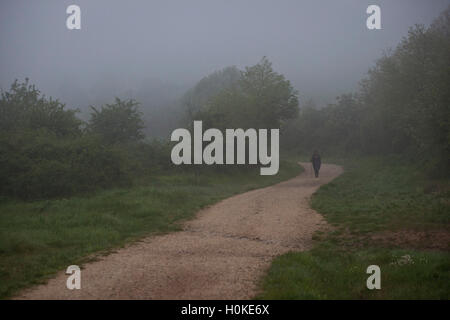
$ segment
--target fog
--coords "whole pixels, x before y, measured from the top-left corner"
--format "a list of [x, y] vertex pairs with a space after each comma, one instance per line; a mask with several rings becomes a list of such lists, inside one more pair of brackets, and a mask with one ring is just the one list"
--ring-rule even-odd
[[[450, 2], [446, 0], [423, 1], [419, 0], [375, 1], [333, 0], [313, 1], [283, 0], [246, 1], [242, 0], [125, 1], [97, 0], [46, 1], [2, 0], [0, 7], [0, 88], [7, 89], [16, 78], [23, 80], [26, 76], [46, 94], [60, 99], [71, 107], [85, 109], [87, 105], [106, 102], [106, 98], [112, 100], [114, 95], [139, 99], [143, 95], [153, 97], [152, 105], [165, 104], [178, 97], [205, 75], [230, 65], [235, 65], [240, 68], [255, 64], [264, 56], [268, 57], [276, 71], [285, 75], [300, 93], [300, 100], [313, 98], [321, 105], [331, 102], [336, 95], [354, 90], [362, 77], [384, 51], [395, 46], [414, 24], [429, 24]], [[366, 25], [366, 9], [371, 3], [381, 6], [382, 30], [367, 30]], [[75, 3], [81, 7], [81, 30], [67, 30], [66, 25], [66, 7]]]

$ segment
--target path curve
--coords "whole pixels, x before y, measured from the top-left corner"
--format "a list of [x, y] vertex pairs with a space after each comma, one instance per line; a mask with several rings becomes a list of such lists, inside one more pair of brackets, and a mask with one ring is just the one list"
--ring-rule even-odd
[[84, 265], [81, 272], [81, 290], [67, 290], [66, 285], [67, 276], [62, 272], [45, 284], [24, 291], [15, 299], [251, 299], [256, 293], [258, 280], [263, 276], [274, 257], [287, 252], [311, 249], [313, 233], [326, 223], [322, 216], [309, 207], [309, 200], [314, 191], [321, 185], [329, 182], [343, 172], [340, 166], [328, 164], [322, 165], [320, 179], [313, 178], [310, 163], [300, 163], [305, 167], [305, 171], [293, 179], [268, 187], [247, 192], [224, 200], [199, 212], [195, 219], [184, 224], [184, 230], [164, 235], [150, 237], [121, 249], [96, 261]]

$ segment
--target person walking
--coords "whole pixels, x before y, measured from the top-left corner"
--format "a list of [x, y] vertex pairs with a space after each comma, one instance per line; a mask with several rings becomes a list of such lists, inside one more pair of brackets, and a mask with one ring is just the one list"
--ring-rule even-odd
[[319, 172], [321, 165], [321, 158], [317, 150], [313, 153], [311, 160], [315, 175], [316, 178], [320, 177], [319, 176]]

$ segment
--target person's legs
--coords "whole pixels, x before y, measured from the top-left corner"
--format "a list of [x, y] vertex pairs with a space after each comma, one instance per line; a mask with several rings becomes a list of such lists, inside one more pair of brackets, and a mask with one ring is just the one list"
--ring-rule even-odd
[[314, 168], [315, 173], [315, 177], [317, 178], [319, 174], [319, 170], [316, 168]]

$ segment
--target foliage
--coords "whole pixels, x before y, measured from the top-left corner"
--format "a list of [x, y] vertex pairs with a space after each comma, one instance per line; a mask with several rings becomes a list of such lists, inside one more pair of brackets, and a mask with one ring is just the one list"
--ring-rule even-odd
[[19, 132], [25, 130], [44, 130], [61, 137], [67, 136], [71, 136], [80, 134], [80, 129], [81, 121], [75, 117], [76, 110], [66, 110], [65, 105], [60, 103], [58, 100], [48, 99], [37, 90], [34, 85], [29, 84], [28, 77], [23, 83], [19, 83], [16, 79], [11, 86], [10, 91], [1, 92], [0, 105], [0, 134], [4, 135], [13, 132]]
[[92, 106], [93, 113], [91, 113], [91, 118], [89, 122], [89, 129], [92, 133], [100, 135], [107, 143], [123, 143], [139, 141], [144, 138], [142, 131], [144, 124], [141, 116], [143, 115], [137, 110], [138, 103], [133, 100], [123, 101], [116, 97], [114, 104], [107, 104], [99, 110]]
[[148, 183], [144, 185], [100, 191], [88, 196], [27, 202], [5, 201], [0, 203], [0, 298], [6, 298], [27, 286], [41, 282], [71, 264], [81, 265], [94, 253], [111, 249], [133, 240], [156, 233], [179, 230], [178, 222], [192, 217], [201, 208], [237, 193], [270, 185], [297, 175], [301, 170], [295, 159], [280, 162], [280, 173], [273, 176], [261, 176], [254, 170], [228, 172], [223, 174], [207, 171], [196, 173], [175, 171], [155, 173]]
[[131, 179], [128, 174], [129, 166], [127, 160], [127, 154], [119, 148], [110, 147], [103, 145], [98, 137], [87, 135], [66, 139], [61, 139], [55, 135], [44, 132], [29, 131], [0, 137], [0, 175], [2, 179], [0, 190], [1, 194], [26, 199], [44, 198], [90, 192], [98, 188], [103, 188], [120, 185], [129, 184]]
[[427, 29], [423, 26], [416, 26], [410, 29], [409, 33], [393, 52], [385, 54], [368, 73], [367, 77], [361, 82], [360, 90], [355, 94], [340, 95], [336, 103], [319, 110], [305, 104], [301, 109], [299, 118], [288, 123], [282, 146], [289, 149], [296, 148], [303, 152], [318, 149], [328, 153], [348, 153], [372, 155], [400, 154], [424, 166], [432, 176], [450, 175], [450, 90], [450, 74], [449, 70], [450, 52], [450, 7]]
[[222, 91], [230, 89], [236, 85], [240, 77], [240, 72], [234, 65], [215, 72], [203, 78], [191, 89], [186, 92], [182, 99], [182, 103], [186, 110], [188, 119], [186, 120], [190, 122], [195, 118], [196, 113], [207, 103], [209, 99], [218, 94]]
[[1, 94], [0, 105], [0, 178], [2, 182], [0, 186], [0, 195], [30, 200], [35, 199], [69, 196], [75, 194], [85, 194], [100, 188], [107, 188], [130, 185], [135, 177], [148, 173], [153, 160], [157, 162], [154, 167], [156, 171], [161, 161], [152, 152], [160, 152], [151, 145], [145, 145], [137, 140], [141, 139], [142, 121], [134, 101], [122, 101], [117, 98], [115, 104], [107, 105], [99, 111], [95, 109], [87, 130], [83, 130], [81, 121], [75, 116], [76, 110], [65, 110], [65, 105], [44, 96], [26, 79], [25, 83], [14, 82], [10, 90]]
[[271, 63], [264, 57], [259, 63], [253, 66], [245, 68], [245, 71], [240, 71], [240, 77], [236, 79], [235, 69], [226, 69], [227, 72], [213, 74], [214, 78], [219, 77], [231, 78], [227, 74], [233, 70], [233, 81], [221, 81], [221, 83], [227, 83], [219, 90], [213, 90], [214, 94], [209, 95], [207, 99], [203, 99], [201, 104], [192, 115], [190, 120], [203, 120], [205, 127], [211, 127], [223, 129], [228, 128], [280, 128], [286, 120], [295, 117], [298, 111], [298, 100], [297, 93], [293, 88], [288, 80], [285, 80], [284, 76], [273, 71]]
[[[449, 189], [448, 181], [431, 181], [424, 176], [422, 172], [403, 162], [398, 157], [389, 159], [373, 158], [360, 158], [345, 162], [345, 172], [330, 183], [319, 188], [312, 198], [312, 207], [322, 214], [332, 226], [330, 233], [318, 232], [314, 235], [315, 246], [311, 251], [289, 253], [276, 258], [261, 284], [264, 289], [259, 298], [268, 299], [450, 299], [450, 253], [445, 250], [428, 250], [435, 246], [438, 239], [441, 248], [448, 246], [447, 237], [439, 238], [417, 237], [409, 242], [381, 241], [375, 235], [387, 235], [407, 230], [416, 235], [429, 232], [430, 236], [435, 231], [448, 232], [450, 226]], [[366, 281], [369, 276], [366, 272], [367, 267], [373, 264], [381, 267], [381, 290], [367, 290]], [[399, 263], [402, 257], [409, 256], [410, 263]]]

